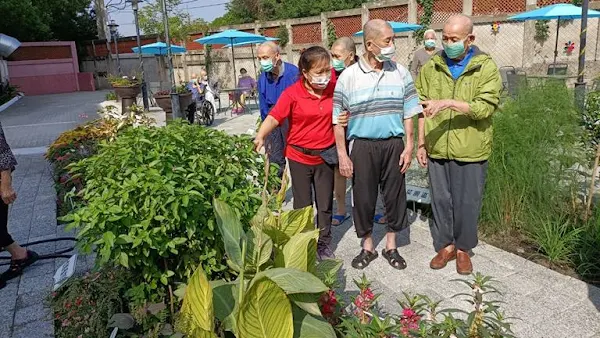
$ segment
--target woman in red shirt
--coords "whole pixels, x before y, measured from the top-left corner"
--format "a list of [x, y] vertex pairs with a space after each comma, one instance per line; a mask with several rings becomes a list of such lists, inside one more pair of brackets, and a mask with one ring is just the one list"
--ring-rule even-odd
[[317, 224], [320, 231], [318, 243], [318, 256], [321, 260], [335, 257], [330, 247], [333, 198], [334, 168], [337, 163], [337, 154], [332, 123], [333, 94], [335, 86], [335, 74], [330, 65], [331, 60], [329, 52], [321, 46], [307, 48], [301, 55], [298, 66], [302, 76], [296, 83], [285, 90], [262, 124], [254, 141], [257, 151], [262, 148], [266, 136], [287, 118], [289, 122], [289, 128], [285, 153], [289, 163], [294, 201], [294, 210], [313, 205], [312, 190], [314, 188], [317, 210]]

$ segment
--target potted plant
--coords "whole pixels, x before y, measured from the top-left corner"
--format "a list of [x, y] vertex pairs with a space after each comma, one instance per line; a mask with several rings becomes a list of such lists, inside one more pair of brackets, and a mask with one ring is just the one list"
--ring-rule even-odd
[[139, 95], [141, 87], [141, 81], [138, 77], [134, 76], [121, 76], [123, 77], [115, 76], [109, 76], [108, 80], [115, 91], [117, 96], [122, 99], [128, 99], [135, 98]]
[[[165, 111], [167, 120], [172, 120], [172, 107], [170, 94], [170, 90], [163, 90], [158, 92], [153, 95], [158, 106]], [[185, 84], [182, 84], [176, 87], [176, 92], [179, 97], [179, 105], [181, 111], [185, 111], [192, 102], [192, 94]]]

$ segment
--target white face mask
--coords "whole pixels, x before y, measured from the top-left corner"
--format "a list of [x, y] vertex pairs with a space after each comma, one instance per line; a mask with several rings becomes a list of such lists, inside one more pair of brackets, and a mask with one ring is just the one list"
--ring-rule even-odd
[[319, 76], [315, 76], [311, 75], [311, 80], [310, 82], [313, 87], [317, 89], [323, 89], [327, 87], [327, 86], [330, 81], [330, 76], [326, 75]]
[[390, 61], [395, 55], [395, 46], [393, 43], [391, 46], [383, 47], [383, 48], [379, 46], [374, 43], [380, 50], [380, 54], [375, 56], [375, 57], [379, 62]]

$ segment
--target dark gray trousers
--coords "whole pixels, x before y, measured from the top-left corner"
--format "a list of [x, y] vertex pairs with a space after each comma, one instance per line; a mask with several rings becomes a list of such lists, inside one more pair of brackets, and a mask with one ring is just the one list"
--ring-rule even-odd
[[[294, 202], [293, 205], [294, 209], [300, 209], [312, 205], [315, 200], [317, 211], [317, 225], [320, 231], [318, 242], [318, 247], [328, 247], [332, 241], [331, 232], [333, 201], [334, 166], [324, 163], [317, 165], [309, 165], [300, 163], [292, 160], [288, 160], [292, 185], [292, 190]], [[312, 192], [314, 190], [314, 201]]]
[[358, 139], [354, 140], [350, 156], [353, 164], [354, 174], [352, 180], [352, 196], [354, 225], [358, 237], [362, 238], [371, 234], [379, 189], [381, 189], [387, 220], [387, 232], [398, 232], [408, 226], [405, 176], [400, 171], [399, 161], [404, 148], [403, 138], [392, 138], [383, 140], [376, 140]]
[[453, 244], [460, 250], [467, 251], [476, 247], [478, 240], [477, 232], [479, 215], [481, 210], [483, 194], [488, 164], [488, 161], [469, 163], [450, 160], [442, 160], [430, 158], [428, 162], [429, 179], [431, 192], [433, 220], [431, 230], [436, 251]]
[[278, 177], [282, 178], [286, 163], [285, 157], [284, 155], [287, 142], [288, 125], [287, 118], [281, 125], [277, 127], [266, 137], [265, 146], [266, 152], [268, 156], [270, 162], [279, 165]]

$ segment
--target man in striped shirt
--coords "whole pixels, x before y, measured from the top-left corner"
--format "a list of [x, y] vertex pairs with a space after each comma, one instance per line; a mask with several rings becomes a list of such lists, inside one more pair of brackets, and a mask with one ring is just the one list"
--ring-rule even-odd
[[[407, 227], [405, 173], [411, 163], [413, 148], [413, 117], [423, 112], [410, 73], [406, 68], [390, 60], [395, 56], [394, 33], [390, 25], [386, 21], [375, 19], [366, 23], [364, 27], [364, 44], [366, 52], [357, 63], [347, 68], [339, 77], [334, 94], [333, 120], [341, 174], [352, 179], [353, 220], [357, 236], [364, 240], [361, 252], [352, 261], [353, 268], [362, 269], [378, 256], [371, 237], [378, 192], [381, 187], [387, 218], [386, 248], [381, 253], [391, 266], [397, 269], [405, 269], [406, 263], [397, 250], [395, 233]], [[350, 114], [346, 133], [343, 125], [337, 125], [338, 117], [345, 110]], [[351, 142], [349, 155], [346, 147], [346, 139]], [[406, 146], [402, 140], [406, 135]]]

